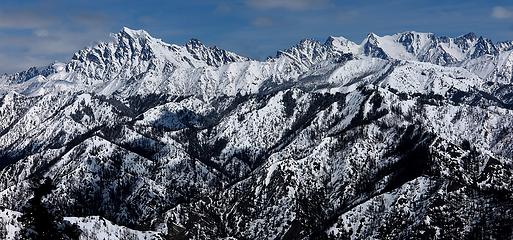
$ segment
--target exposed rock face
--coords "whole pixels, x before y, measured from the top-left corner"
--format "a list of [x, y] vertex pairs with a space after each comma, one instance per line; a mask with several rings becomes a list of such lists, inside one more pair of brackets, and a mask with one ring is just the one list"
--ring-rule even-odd
[[[17, 212], [30, 197], [28, 178], [49, 176], [58, 186], [46, 200], [90, 235], [117, 232], [136, 238], [204, 239], [233, 237], [239, 239], [393, 239], [440, 238], [473, 239], [477, 238], [508, 239], [512, 237], [513, 203], [512, 189], [513, 125], [512, 62], [508, 43], [494, 44], [490, 40], [470, 34], [456, 38], [438, 37], [433, 34], [410, 32], [381, 37], [371, 33], [360, 45], [341, 37], [331, 37], [324, 43], [306, 40], [266, 61], [254, 61], [215, 47], [207, 47], [194, 38], [184, 46], [167, 44], [143, 31], [124, 28], [113, 40], [77, 52], [69, 63], [57, 63], [0, 78], [0, 204]], [[12, 218], [1, 215], [4, 223]]]

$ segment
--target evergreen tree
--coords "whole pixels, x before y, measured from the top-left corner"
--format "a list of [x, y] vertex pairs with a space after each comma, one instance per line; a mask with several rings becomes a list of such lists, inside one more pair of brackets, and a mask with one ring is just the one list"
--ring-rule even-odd
[[33, 191], [33, 196], [23, 208], [23, 213], [19, 220], [23, 226], [19, 234], [21, 239], [55, 240], [64, 239], [62, 240], [77, 239], [80, 235], [80, 231], [77, 225], [64, 220], [62, 216], [50, 210], [47, 205], [42, 201], [44, 197], [50, 193], [55, 187], [51, 179], [47, 178], [41, 183], [39, 180], [34, 180], [31, 190]]

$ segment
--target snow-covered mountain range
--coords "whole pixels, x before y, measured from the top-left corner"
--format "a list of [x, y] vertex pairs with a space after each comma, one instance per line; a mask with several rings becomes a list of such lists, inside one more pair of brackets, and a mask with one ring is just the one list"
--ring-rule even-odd
[[122, 238], [211, 239], [489, 239], [512, 239], [513, 201], [513, 120], [513, 42], [496, 43], [471, 33], [456, 38], [440, 37], [430, 33], [407, 32], [381, 37], [371, 33], [359, 44], [340, 37], [330, 37], [324, 42], [305, 40], [265, 61], [256, 61], [216, 47], [209, 47], [194, 39], [183, 46], [165, 43], [142, 30], [124, 28], [109, 41], [76, 52], [68, 63], [58, 63], [0, 76], [0, 205], [6, 208], [0, 214], [5, 239], [15, 236], [20, 227], [16, 217], [31, 196], [30, 179], [49, 177], [57, 186], [44, 201], [82, 228], [82, 239]]

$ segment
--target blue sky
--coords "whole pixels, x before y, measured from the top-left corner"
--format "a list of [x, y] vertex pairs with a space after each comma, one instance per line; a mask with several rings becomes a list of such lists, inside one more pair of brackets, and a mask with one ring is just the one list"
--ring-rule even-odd
[[41, 0], [37, 1], [3, 0], [0, 6], [0, 72], [11, 72], [25, 69], [30, 66], [44, 65], [56, 61], [67, 61], [74, 52], [97, 41], [107, 40], [110, 32], [117, 32], [124, 26], [136, 29], [145, 29], [152, 35], [170, 43], [182, 44], [191, 38], [197, 38], [209, 45], [215, 45], [259, 60], [275, 54], [277, 50], [287, 48], [304, 38], [313, 38], [323, 41], [329, 36], [343, 36], [358, 43], [370, 32], [382, 35], [411, 30], [435, 33], [439, 35], [456, 36], [471, 32], [490, 38], [495, 41], [513, 40], [513, 1], [459, 0], [419, 0], [411, 1], [401, 0], [373, 1], [369, 0], [353, 1], [318, 0], [198, 0], [172, 1], [155, 0], [137, 1], [107, 0], [102, 1], [84, 0]]

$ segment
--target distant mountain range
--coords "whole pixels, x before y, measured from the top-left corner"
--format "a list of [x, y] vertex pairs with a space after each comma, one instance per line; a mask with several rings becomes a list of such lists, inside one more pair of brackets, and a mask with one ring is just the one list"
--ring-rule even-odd
[[0, 76], [0, 206], [0, 239], [14, 239], [22, 226], [18, 219], [32, 193], [30, 184], [33, 179], [51, 178], [57, 187], [44, 199], [46, 204], [82, 229], [81, 239], [281, 239], [509, 239], [513, 238], [513, 58], [513, 41], [497, 43], [471, 33], [455, 38], [439, 37], [431, 33], [406, 32], [381, 37], [371, 33], [359, 45], [342, 37], [329, 37], [324, 43], [307, 39], [265, 61], [258, 61], [215, 47], [209, 47], [194, 38], [183, 46], [165, 43], [142, 30], [124, 28], [109, 41], [77, 52], [68, 63], [58, 63]]

